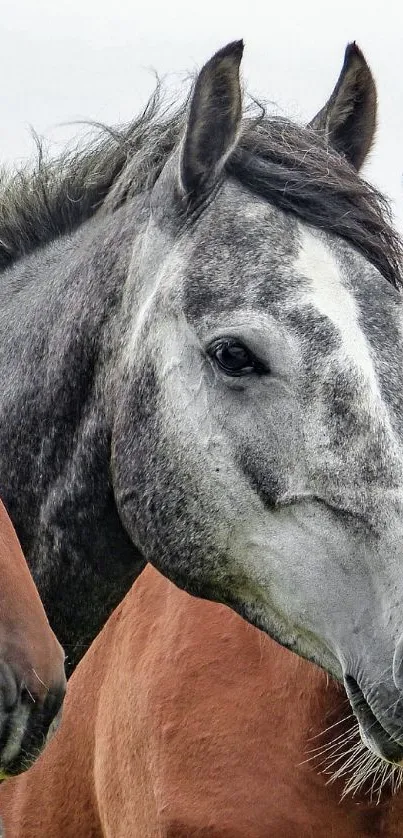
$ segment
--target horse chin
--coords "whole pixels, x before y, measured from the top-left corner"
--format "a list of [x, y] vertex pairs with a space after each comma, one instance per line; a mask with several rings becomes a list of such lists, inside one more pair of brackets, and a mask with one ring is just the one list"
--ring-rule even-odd
[[366, 748], [382, 761], [396, 766], [403, 767], [403, 747], [393, 740], [385, 730], [379, 725], [382, 731], [377, 731], [376, 737], [371, 729], [366, 729], [359, 723], [359, 730], [361, 739]]

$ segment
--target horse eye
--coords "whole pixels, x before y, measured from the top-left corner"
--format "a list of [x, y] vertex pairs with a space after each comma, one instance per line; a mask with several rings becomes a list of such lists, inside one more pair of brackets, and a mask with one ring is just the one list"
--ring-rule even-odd
[[234, 376], [238, 376], [256, 373], [261, 373], [265, 371], [264, 367], [244, 345], [234, 340], [228, 339], [215, 344], [210, 351], [210, 353], [220, 369], [228, 375]]

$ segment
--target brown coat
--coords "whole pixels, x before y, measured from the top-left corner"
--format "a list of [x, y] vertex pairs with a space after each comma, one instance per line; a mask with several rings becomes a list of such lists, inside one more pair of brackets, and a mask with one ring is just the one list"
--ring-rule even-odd
[[71, 680], [62, 727], [40, 761], [27, 774], [0, 787], [0, 808], [8, 838], [255, 838], [356, 838], [360, 836], [403, 837], [403, 796], [389, 799], [377, 807], [361, 797], [340, 801], [342, 784], [326, 785], [327, 777], [318, 773], [309, 762], [301, 765], [313, 736], [348, 713], [344, 693], [319, 670], [278, 646], [225, 607], [192, 598], [179, 590], [148, 566], [86, 655]]

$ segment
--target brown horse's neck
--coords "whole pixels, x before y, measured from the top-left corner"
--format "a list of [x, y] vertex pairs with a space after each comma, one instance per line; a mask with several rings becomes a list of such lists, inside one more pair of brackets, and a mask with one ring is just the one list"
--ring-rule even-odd
[[[150, 627], [150, 614], [161, 615], [148, 637], [147, 655], [149, 680], [142, 688], [148, 690], [147, 718], [155, 720], [151, 734], [158, 746], [160, 773], [158, 780], [161, 808], [166, 813], [171, 809], [172, 836], [192, 835], [186, 813], [191, 800], [193, 812], [199, 811], [198, 828], [207, 823], [216, 824], [208, 836], [265, 838], [269, 835], [329, 836], [329, 822], [334, 834], [343, 838], [377, 835], [394, 837], [401, 834], [390, 820], [395, 807], [388, 791], [378, 808], [365, 793], [347, 797], [341, 802], [346, 779], [342, 778], [331, 784], [320, 759], [306, 762], [310, 749], [327, 745], [351, 729], [354, 722], [343, 688], [316, 667], [284, 649], [224, 607], [191, 598], [147, 568], [135, 587], [132, 602], [139, 610], [137, 617], [131, 612], [132, 625], [143, 616]], [[169, 717], [167, 736], [161, 721]]]
[[0, 788], [0, 808], [6, 832], [16, 838], [75, 838], [80, 835], [144, 838], [325, 838], [402, 838], [403, 799], [386, 794], [378, 807], [365, 795], [343, 798], [344, 778], [329, 785], [319, 766], [307, 761], [309, 748], [324, 746], [339, 734], [349, 710], [343, 690], [317, 668], [285, 650], [224, 607], [190, 597], [178, 589], [148, 566], [93, 644], [71, 680], [63, 725], [41, 760], [26, 775]]

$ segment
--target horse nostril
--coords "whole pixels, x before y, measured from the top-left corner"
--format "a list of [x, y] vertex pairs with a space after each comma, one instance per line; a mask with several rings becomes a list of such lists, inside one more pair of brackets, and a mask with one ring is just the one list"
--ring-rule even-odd
[[345, 685], [346, 691], [352, 705], [355, 710], [362, 709], [368, 709], [368, 704], [358, 683], [350, 674], [346, 674], [344, 678]]
[[3, 662], [0, 666], [0, 700], [2, 709], [10, 713], [15, 707], [19, 698], [19, 685], [12, 669], [7, 663]]

